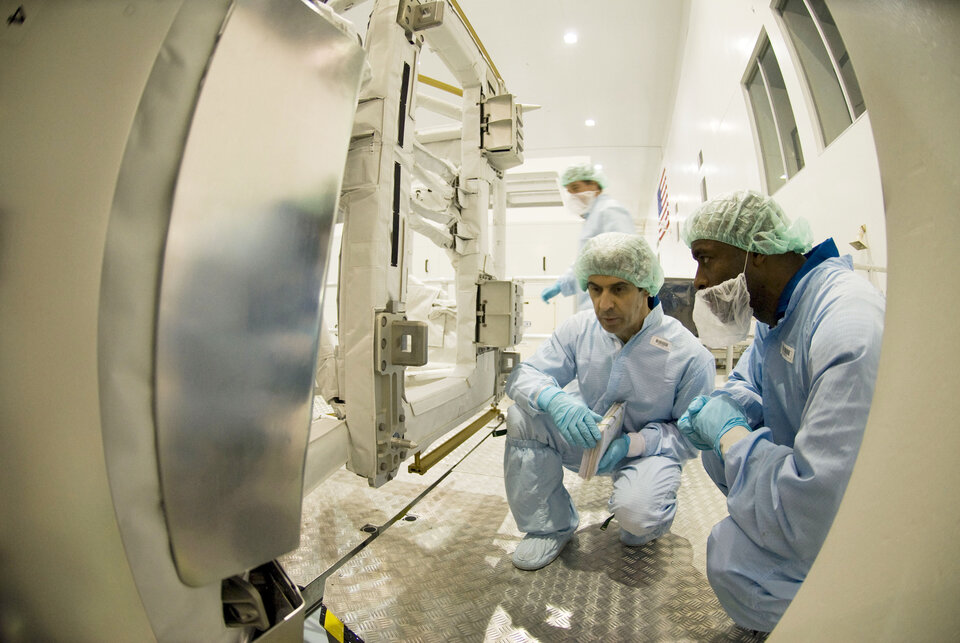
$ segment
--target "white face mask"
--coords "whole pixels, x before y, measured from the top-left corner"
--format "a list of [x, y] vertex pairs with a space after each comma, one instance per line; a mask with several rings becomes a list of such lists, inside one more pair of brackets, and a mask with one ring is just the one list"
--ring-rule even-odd
[[567, 193], [566, 207], [575, 214], [581, 217], [585, 217], [587, 213], [599, 194], [599, 191], [585, 191], [576, 193]]
[[697, 327], [700, 341], [710, 348], [723, 348], [744, 340], [748, 337], [753, 310], [750, 304], [745, 275], [742, 271], [738, 276], [711, 287], [696, 292], [692, 318]]

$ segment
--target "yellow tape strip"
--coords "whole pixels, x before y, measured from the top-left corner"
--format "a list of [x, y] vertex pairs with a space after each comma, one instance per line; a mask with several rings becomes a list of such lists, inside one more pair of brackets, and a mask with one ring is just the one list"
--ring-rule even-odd
[[462, 9], [459, 5], [456, 0], [450, 0], [452, 6], [463, 22], [468, 31], [481, 52], [484, 58], [490, 67], [497, 79], [503, 80], [499, 72], [488, 53], [478, 35], [473, 28]]
[[463, 96], [463, 90], [457, 87], [448, 84], [434, 78], [418, 74], [418, 82], [443, 90], [461, 97]]
[[340, 642], [343, 643], [345, 634], [344, 631], [344, 624], [328, 609], [326, 612], [324, 622], [324, 628]]

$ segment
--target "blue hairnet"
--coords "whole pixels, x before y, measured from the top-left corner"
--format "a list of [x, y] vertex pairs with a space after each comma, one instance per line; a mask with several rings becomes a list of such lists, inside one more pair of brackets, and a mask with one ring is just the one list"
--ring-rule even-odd
[[791, 223], [777, 203], [770, 197], [748, 190], [744, 190], [721, 196], [702, 204], [689, 218], [682, 227], [682, 238], [689, 248], [694, 241], [703, 239], [721, 242], [749, 252], [770, 255], [790, 252], [805, 253], [813, 246], [812, 232], [806, 220], [798, 219]]
[[619, 232], [608, 232], [596, 236], [588, 240], [582, 248], [574, 266], [574, 273], [582, 290], [586, 290], [588, 280], [591, 275], [598, 275], [618, 277], [646, 291], [652, 296], [658, 293], [664, 281], [663, 270], [652, 249], [643, 237]]
[[577, 164], [569, 167], [565, 170], [561, 178], [561, 182], [564, 187], [576, 181], [592, 181], [597, 183], [602, 190], [606, 188], [607, 182], [606, 178], [601, 171], [591, 164]]

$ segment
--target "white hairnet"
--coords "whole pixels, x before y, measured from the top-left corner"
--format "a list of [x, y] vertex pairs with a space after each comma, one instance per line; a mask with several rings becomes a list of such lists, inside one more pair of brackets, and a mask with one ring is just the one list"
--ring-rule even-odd
[[608, 232], [596, 236], [587, 241], [581, 251], [574, 266], [574, 273], [582, 289], [586, 290], [588, 280], [591, 275], [598, 275], [618, 277], [625, 280], [646, 291], [652, 296], [658, 293], [664, 281], [663, 270], [652, 249], [643, 237], [619, 232]]
[[780, 207], [772, 198], [753, 191], [745, 190], [721, 196], [707, 202], [698, 207], [682, 227], [682, 238], [689, 248], [694, 241], [704, 239], [718, 241], [751, 252], [768, 255], [791, 252], [806, 253], [812, 246], [812, 233], [807, 222], [801, 218], [791, 223]]
[[592, 164], [577, 164], [569, 167], [565, 170], [561, 178], [561, 184], [565, 187], [571, 183], [578, 181], [592, 181], [597, 183], [601, 190], [605, 189], [607, 182], [606, 178], [603, 173]]

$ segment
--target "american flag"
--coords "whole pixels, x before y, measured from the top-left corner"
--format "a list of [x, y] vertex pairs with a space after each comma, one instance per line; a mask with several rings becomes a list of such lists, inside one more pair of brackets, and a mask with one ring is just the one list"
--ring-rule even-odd
[[668, 192], [665, 171], [665, 167], [662, 172], [657, 192], [658, 216], [658, 246], [666, 234], [670, 226]]

